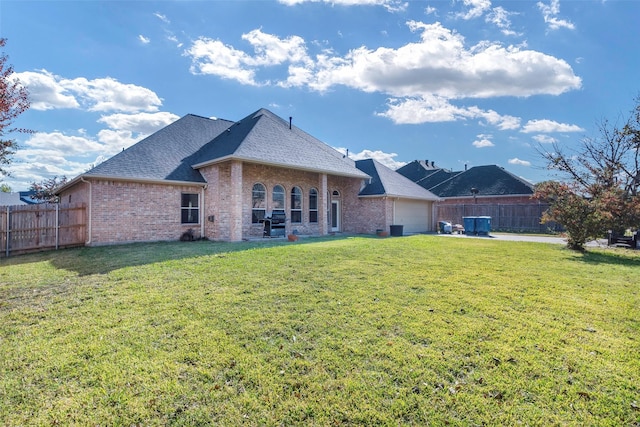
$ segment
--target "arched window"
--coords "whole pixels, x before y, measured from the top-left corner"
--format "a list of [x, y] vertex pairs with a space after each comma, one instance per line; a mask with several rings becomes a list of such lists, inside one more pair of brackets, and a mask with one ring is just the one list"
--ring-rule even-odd
[[266, 191], [264, 185], [257, 183], [253, 185], [252, 194], [252, 223], [258, 223], [265, 217], [266, 207]]
[[284, 211], [285, 207], [285, 191], [283, 186], [279, 185], [275, 185], [273, 188], [272, 201], [272, 211]]
[[291, 223], [302, 223], [302, 190], [297, 186], [292, 188], [291, 193], [291, 201], [290, 199], [291, 207]]
[[315, 188], [311, 188], [309, 192], [309, 223], [318, 223], [318, 193]]

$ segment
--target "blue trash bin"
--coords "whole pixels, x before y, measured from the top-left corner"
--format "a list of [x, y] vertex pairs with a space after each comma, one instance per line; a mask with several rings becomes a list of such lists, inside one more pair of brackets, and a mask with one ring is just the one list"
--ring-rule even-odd
[[489, 216], [480, 216], [475, 218], [475, 232], [480, 235], [489, 235], [489, 234], [491, 230], [491, 217]]
[[476, 234], [476, 220], [475, 222], [476, 217], [463, 217], [463, 225], [465, 230], [465, 234], [472, 235]]

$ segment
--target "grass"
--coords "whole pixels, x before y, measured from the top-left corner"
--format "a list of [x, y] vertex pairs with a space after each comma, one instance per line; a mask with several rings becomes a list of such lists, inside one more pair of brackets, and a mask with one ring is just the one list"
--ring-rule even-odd
[[446, 239], [435, 235], [383, 239], [362, 237], [230, 244], [209, 242], [149, 244], [76, 249], [0, 260], [0, 424], [10, 426], [35, 425], [512, 425], [637, 425], [640, 421], [640, 252], [617, 250], [569, 251], [558, 245], [476, 239]]

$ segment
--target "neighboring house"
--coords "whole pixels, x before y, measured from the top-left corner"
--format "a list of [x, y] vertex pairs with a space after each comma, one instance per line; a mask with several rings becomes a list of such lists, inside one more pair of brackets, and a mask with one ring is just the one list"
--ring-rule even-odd
[[531, 198], [534, 192], [534, 185], [496, 165], [476, 166], [460, 171], [451, 171], [437, 167], [434, 162], [414, 160], [396, 171], [441, 198], [438, 203], [436, 219], [461, 223], [464, 216], [487, 215], [493, 217], [493, 228], [509, 230], [542, 230], [540, 218], [547, 206]]
[[503, 168], [495, 165], [477, 166], [460, 171], [451, 171], [436, 167], [434, 162], [416, 160], [396, 170], [397, 172], [443, 199], [440, 204], [472, 203], [531, 203], [531, 197], [534, 192], [533, 184], [509, 172]]
[[0, 206], [10, 206], [27, 205], [40, 203], [42, 202], [32, 198], [34, 191], [22, 191], [20, 192], [6, 193], [0, 192]]
[[[398, 205], [420, 200], [424, 208], [423, 232], [433, 230], [432, 204], [436, 197], [400, 177], [412, 189], [405, 193], [396, 192], [393, 176], [398, 174], [381, 165], [376, 165], [377, 177], [361, 170], [355, 162], [327, 145], [264, 108], [237, 122], [187, 115], [65, 184], [58, 192], [62, 203], [84, 203], [87, 207], [87, 245], [142, 241], [175, 240], [190, 228], [195, 236], [218, 240], [236, 241], [263, 236], [264, 220], [275, 214], [285, 216], [284, 232], [305, 235], [326, 235], [332, 232], [373, 233], [378, 229], [386, 229], [398, 219]], [[378, 187], [376, 179], [380, 178], [384, 186]]]

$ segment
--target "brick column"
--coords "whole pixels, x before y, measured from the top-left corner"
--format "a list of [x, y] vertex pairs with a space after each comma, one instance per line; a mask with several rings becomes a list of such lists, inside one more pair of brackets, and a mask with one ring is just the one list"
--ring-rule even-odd
[[[203, 203], [205, 209], [203, 219], [205, 222], [205, 236], [210, 239], [215, 239], [220, 237], [220, 221], [223, 219], [221, 214], [219, 193], [220, 195], [220, 173], [218, 165], [201, 170], [201, 172], [207, 182], [207, 187], [205, 191], [205, 199]], [[207, 220], [209, 215], [214, 215], [214, 222], [212, 223]]]
[[242, 200], [243, 164], [238, 161], [234, 161], [231, 163], [230, 190], [230, 204], [229, 208], [230, 218], [230, 241], [241, 241], [243, 237], [242, 232], [243, 228], [242, 219]]
[[319, 178], [318, 211], [318, 216], [320, 235], [329, 235], [329, 227], [327, 215], [328, 207], [328, 182], [326, 174], [321, 174]]

